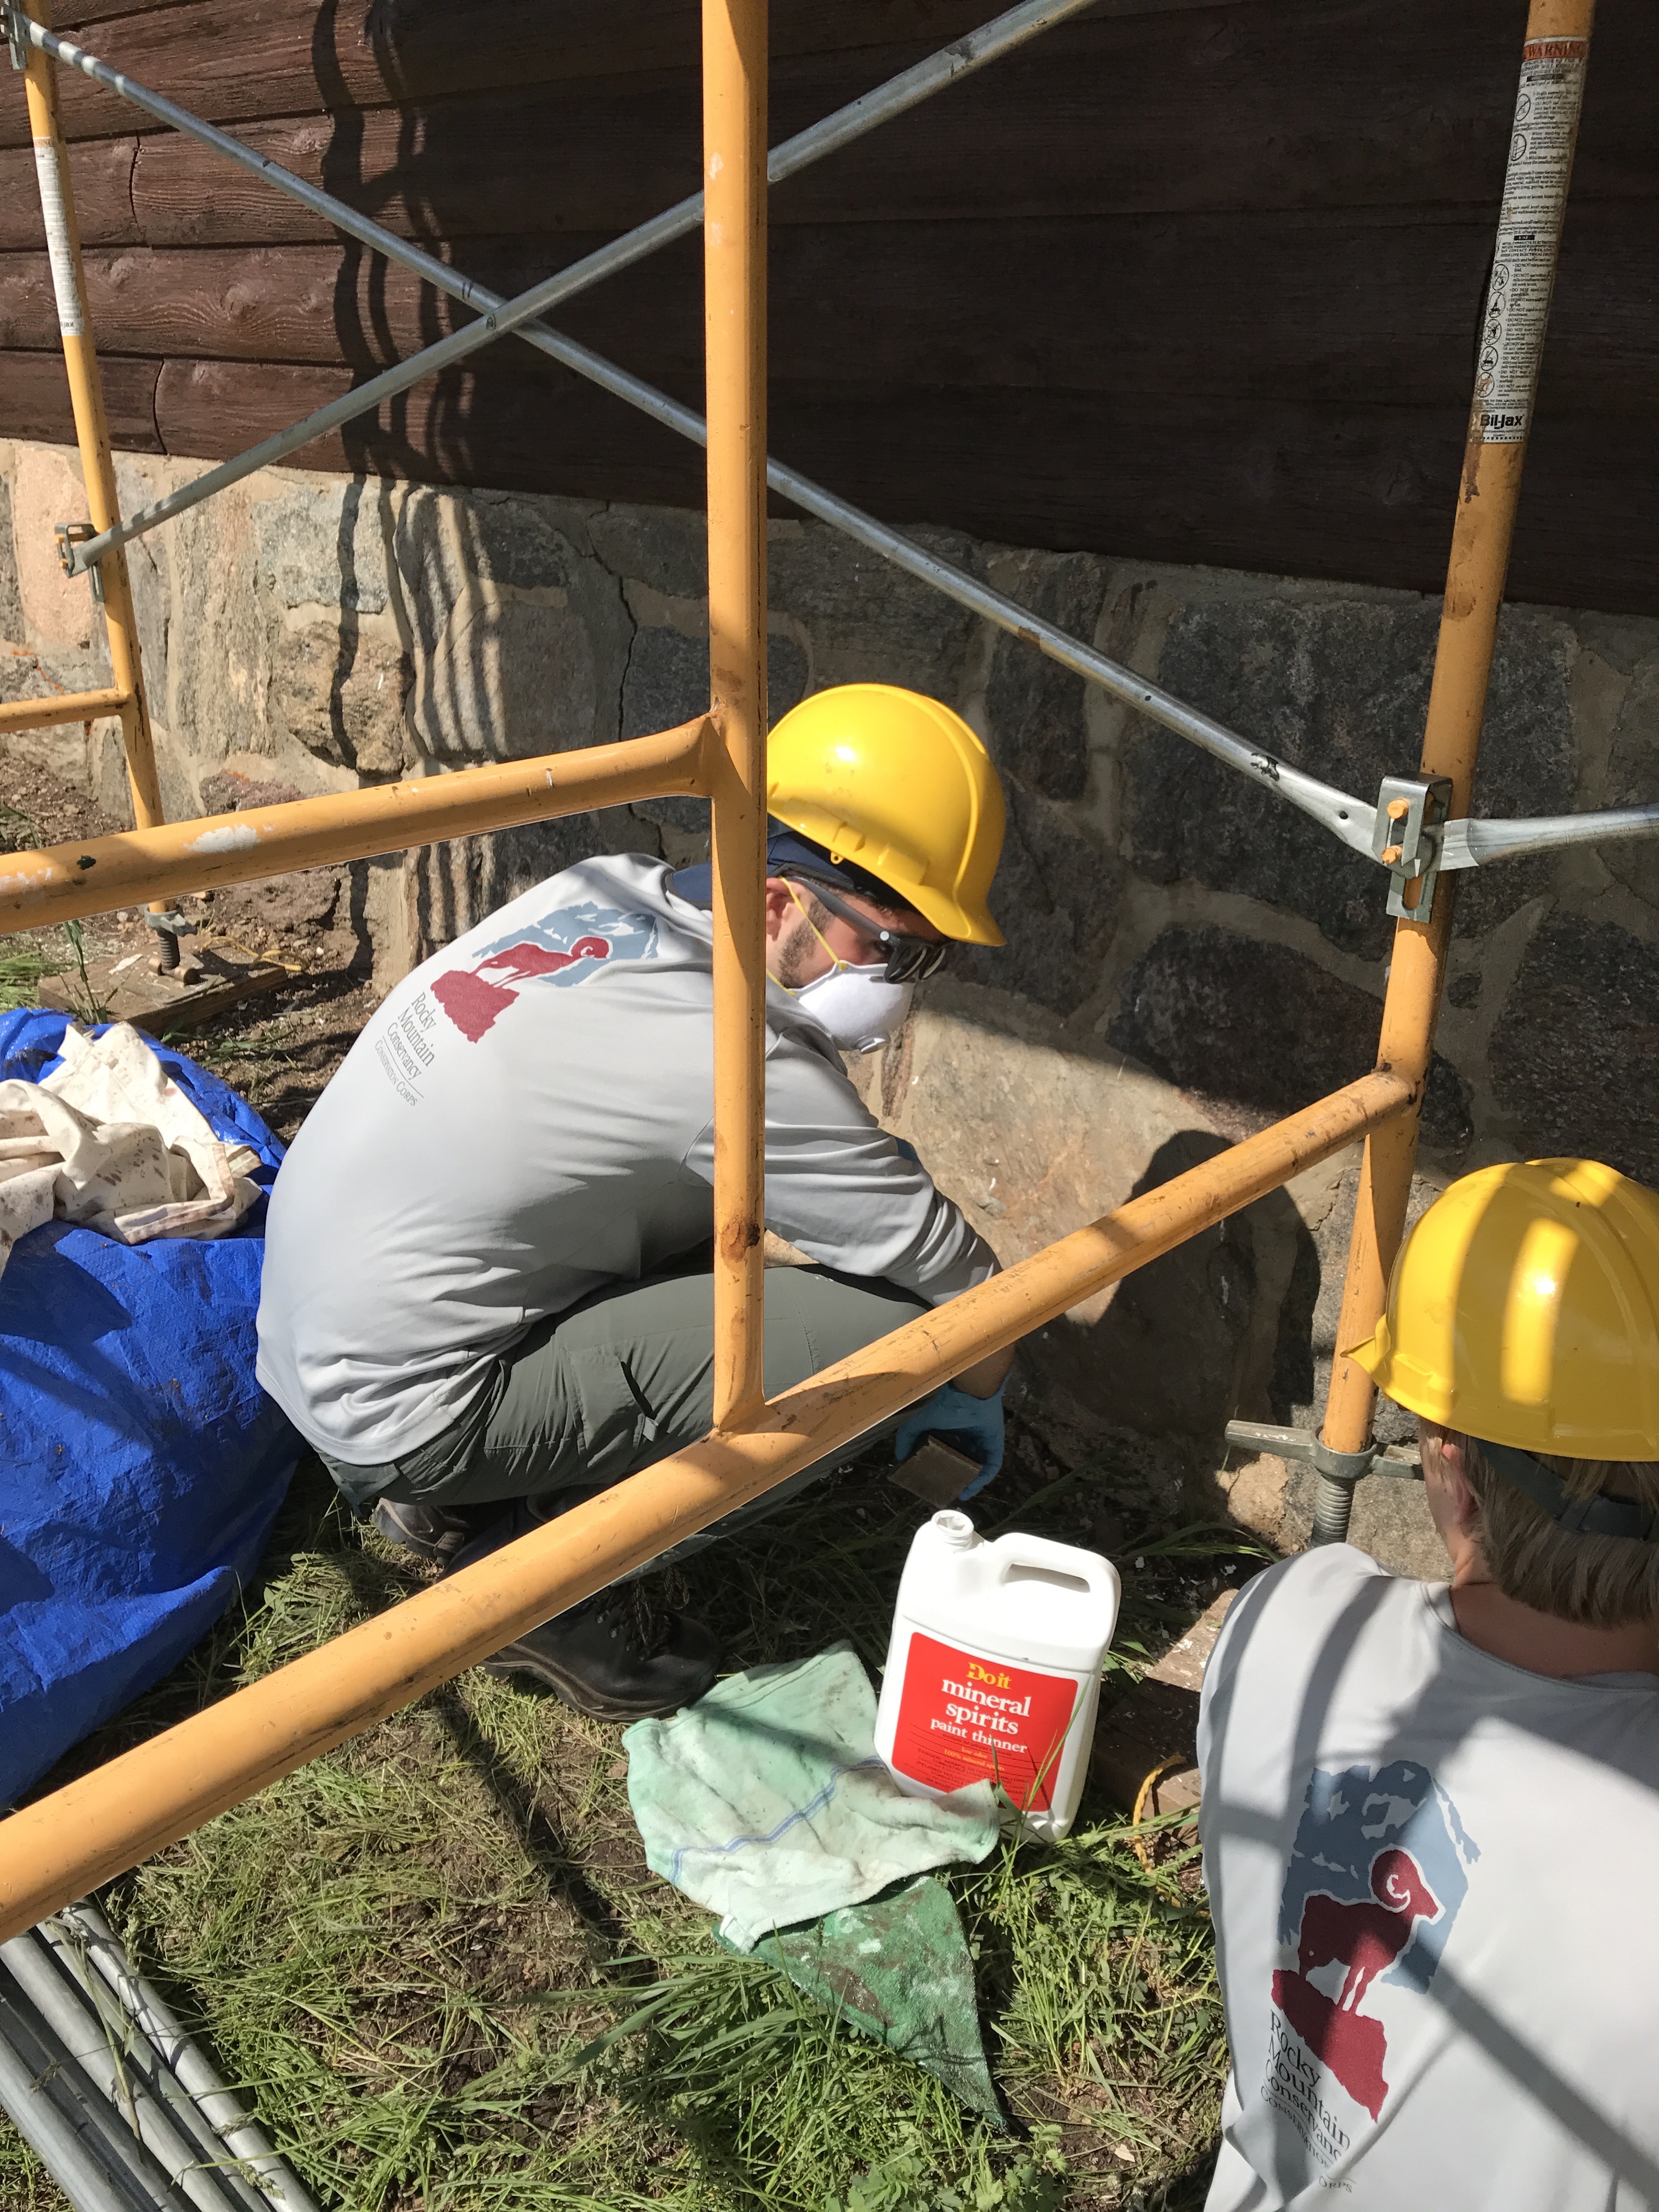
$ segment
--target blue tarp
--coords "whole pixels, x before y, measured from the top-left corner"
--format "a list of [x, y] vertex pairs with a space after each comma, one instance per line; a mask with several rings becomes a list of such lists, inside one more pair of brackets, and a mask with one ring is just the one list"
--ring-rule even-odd
[[[20, 1239], [0, 1279], [0, 1805], [10, 1804], [76, 1742], [167, 1674], [213, 1625], [253, 1571], [303, 1445], [255, 1379], [255, 1321], [264, 1248], [263, 1200], [229, 1237], [209, 1243], [161, 1239], [132, 1248], [57, 1220]], [[263, 1163], [254, 1179], [268, 1189], [283, 1149], [253, 1110], [218, 1079], [164, 1044], [156, 1057], [222, 1137], [251, 1146]], [[67, 1018], [52, 1011], [0, 1014], [0, 1078], [39, 1081], [55, 1067]]]

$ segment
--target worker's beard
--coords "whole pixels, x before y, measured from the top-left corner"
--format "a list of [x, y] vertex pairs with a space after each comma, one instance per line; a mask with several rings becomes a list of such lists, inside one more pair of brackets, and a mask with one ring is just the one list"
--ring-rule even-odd
[[[797, 993], [806, 981], [805, 971], [821, 946], [806, 914], [797, 915], [794, 928], [779, 941], [775, 957], [775, 979], [787, 990]], [[821, 927], [831, 918], [816, 900], [808, 900], [808, 913], [815, 907], [818, 910], [811, 918]]]
[[843, 1051], [866, 1052], [879, 1049], [895, 1036], [909, 1013], [914, 987], [887, 981], [884, 962], [855, 966], [841, 960], [827, 972], [805, 981], [805, 973], [823, 944], [812, 924], [821, 929], [831, 918], [814, 899], [795, 929], [778, 942], [774, 977]]

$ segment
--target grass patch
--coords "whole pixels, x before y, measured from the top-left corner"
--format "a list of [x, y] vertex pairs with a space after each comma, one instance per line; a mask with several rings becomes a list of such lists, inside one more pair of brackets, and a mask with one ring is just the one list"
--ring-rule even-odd
[[46, 931], [13, 939], [0, 954], [0, 1013], [40, 1005], [39, 986], [44, 978], [67, 976], [68, 1011], [84, 1025], [94, 1026], [109, 1019], [109, 1009], [99, 997], [89, 972], [84, 931], [77, 920], [59, 926], [69, 952], [67, 959], [57, 958], [41, 946]]
[[[237, 2082], [322, 2203], [360, 2212], [532, 2212], [659, 2206], [690, 2212], [1058, 2212], [1060, 2206], [1182, 2212], [1203, 2202], [1224, 2062], [1211, 1940], [1189, 1819], [1176, 1820], [1150, 1869], [1133, 1853], [1122, 1820], [1093, 1800], [1064, 1845], [1014, 1844], [951, 1879], [975, 1960], [988, 2047], [1013, 2124], [1002, 2135], [959, 2107], [939, 2082], [811, 2005], [769, 1966], [717, 1950], [705, 1915], [647, 1872], [629, 1808], [617, 1731], [476, 1670], [228, 1813], [102, 1893], [131, 1948]], [[722, 1631], [737, 1662], [803, 1656], [845, 1635], [878, 1666], [905, 1549], [925, 1510], [868, 1467], [821, 1486], [770, 1524], [689, 1564], [684, 1601]], [[316, 1471], [296, 1485], [258, 1589], [160, 1690], [75, 1756], [85, 1767], [395, 1601], [425, 1579], [410, 1557], [353, 1529]], [[1188, 1626], [1241, 1548], [1231, 1535], [1151, 1532], [1128, 1552], [1122, 1664]], [[1005, 1477], [1009, 1520], [1086, 1541], [1103, 1474], [1029, 1466]], [[0, 2126], [0, 2208], [56, 2212], [60, 2202], [10, 2130]]]
[[0, 1014], [38, 1004], [39, 985], [46, 971], [40, 951], [25, 939], [0, 952]]

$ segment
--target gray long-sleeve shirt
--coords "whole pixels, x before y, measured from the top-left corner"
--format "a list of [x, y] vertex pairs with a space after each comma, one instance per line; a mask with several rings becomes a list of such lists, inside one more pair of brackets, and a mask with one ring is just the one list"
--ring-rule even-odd
[[[665, 864], [632, 856], [586, 861], [527, 891], [408, 976], [373, 1016], [302, 1127], [282, 1168], [270, 1200], [259, 1324], [258, 1377], [311, 1443], [349, 1464], [378, 1464], [418, 1449], [457, 1420], [484, 1383], [492, 1361], [527, 1328], [607, 1283], [638, 1279], [708, 1239], [713, 1229], [711, 917], [672, 893]], [[786, 992], [768, 986], [765, 1218], [811, 1258], [854, 1275], [884, 1279], [939, 1304], [996, 1272], [995, 1256], [921, 1169], [902, 1156], [857, 1098], [828, 1035]]]

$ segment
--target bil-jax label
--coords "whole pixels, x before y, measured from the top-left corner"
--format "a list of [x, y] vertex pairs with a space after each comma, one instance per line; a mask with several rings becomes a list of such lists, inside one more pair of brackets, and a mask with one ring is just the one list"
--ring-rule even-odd
[[1587, 40], [1540, 38], [1526, 42], [1496, 247], [1480, 344], [1472, 431], [1485, 444], [1521, 443], [1528, 435], [1553, 286], [1583, 94], [1588, 50]]
[[990, 1778], [1022, 1809], [1047, 1809], [1076, 1698], [1077, 1686], [1072, 1679], [978, 1657], [918, 1632], [912, 1636], [893, 1744], [892, 1762], [903, 1774], [931, 1789], [950, 1791]]

